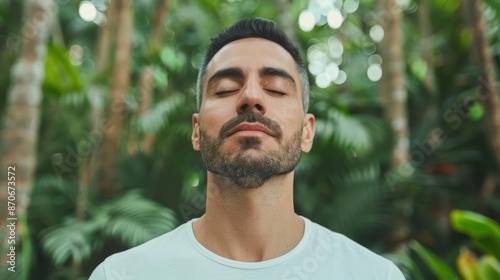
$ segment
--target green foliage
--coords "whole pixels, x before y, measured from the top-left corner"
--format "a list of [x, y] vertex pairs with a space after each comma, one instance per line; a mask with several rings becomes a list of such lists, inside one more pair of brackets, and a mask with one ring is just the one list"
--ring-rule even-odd
[[394, 213], [393, 199], [394, 193], [380, 181], [380, 163], [384, 154], [382, 147], [387, 141], [389, 133], [382, 121], [374, 117], [360, 116], [348, 114], [339, 110], [322, 100], [314, 100], [311, 105], [311, 111], [317, 116], [315, 141], [313, 151], [309, 154], [303, 156], [297, 171], [295, 194], [297, 207], [306, 215], [316, 217], [316, 221], [334, 230], [352, 237], [361, 242], [365, 242], [366, 232], [375, 232], [379, 229], [388, 226], [388, 222]]
[[156, 105], [137, 120], [137, 129], [142, 133], [157, 133], [161, 129], [166, 127], [169, 123], [170, 115], [171, 115], [177, 112], [185, 102], [185, 95], [178, 93], [174, 93], [163, 100], [157, 103]]
[[95, 222], [91, 221], [91, 224], [103, 232], [105, 236], [112, 237], [118, 237], [130, 247], [136, 246], [167, 232], [175, 228], [177, 224], [174, 212], [167, 208], [141, 196], [136, 192], [131, 191], [126, 194], [115, 201], [108, 202], [95, 212]]
[[88, 239], [89, 232], [84, 223], [79, 222], [73, 219], [70, 219], [63, 224], [46, 229], [48, 232], [42, 240], [42, 247], [52, 258], [55, 265], [60, 266], [69, 260], [71, 260], [76, 263], [80, 263], [91, 255], [91, 244]]
[[479, 278], [477, 279], [485, 279], [489, 280], [498, 279], [500, 278], [500, 264], [497, 259], [491, 256], [485, 256], [479, 260], [478, 265], [478, 272]]
[[383, 125], [376, 118], [365, 116], [350, 116], [343, 113], [334, 108], [328, 108], [326, 111], [326, 116], [317, 120], [316, 124], [317, 132], [317, 136], [328, 143], [328, 144], [337, 146], [343, 149], [350, 150], [358, 155], [363, 156], [373, 151], [374, 147], [379, 143], [384, 140], [386, 133], [383, 129]]
[[55, 265], [60, 266], [69, 261], [80, 263], [89, 258], [91, 254], [101, 249], [103, 244], [102, 238], [118, 238], [130, 247], [136, 246], [175, 228], [177, 222], [174, 214], [171, 210], [143, 197], [136, 192], [130, 192], [116, 200], [107, 202], [91, 211], [89, 219], [82, 221], [69, 216], [64, 223], [49, 228], [40, 233], [44, 236], [40, 243], [45, 251], [52, 259]]
[[45, 74], [43, 84], [44, 92], [58, 96], [67, 93], [82, 90], [83, 85], [76, 68], [71, 63], [68, 58], [67, 50], [63, 47], [52, 44], [48, 44], [47, 49], [47, 55], [45, 65]]
[[457, 258], [457, 266], [460, 272], [462, 277], [466, 280], [490, 280], [499, 279], [500, 275], [500, 264], [496, 258], [492, 256], [487, 255], [477, 259], [475, 255], [471, 251], [467, 250], [463, 250]]
[[469, 114], [470, 119], [475, 120], [481, 120], [484, 114], [484, 109], [482, 105], [478, 103], [474, 103], [470, 109]]
[[498, 259], [500, 259], [500, 226], [497, 222], [482, 215], [473, 212], [467, 211], [454, 210], [451, 214], [451, 221], [452, 225], [456, 231], [469, 235], [472, 238], [474, 245], [484, 253], [492, 255]]
[[[348, 76], [344, 83], [332, 83], [326, 88], [318, 86], [316, 75], [311, 72], [311, 111], [316, 117], [316, 135], [312, 152], [303, 155], [296, 172], [294, 192], [297, 212], [379, 251], [406, 245], [394, 236], [396, 231], [428, 241], [432, 250], [451, 259], [462, 245], [460, 238], [449, 234], [443, 214], [449, 207], [471, 209], [477, 205], [479, 189], [488, 173], [496, 173], [495, 162], [488, 147], [487, 130], [478, 122], [486, 116], [479, 102], [469, 102], [478, 88], [477, 69], [470, 66], [472, 35], [461, 13], [460, 0], [428, 1], [431, 31], [429, 42], [433, 53], [430, 63], [422, 55], [421, 25], [417, 1], [409, 1], [404, 11], [404, 67], [408, 92], [409, 141], [410, 151], [415, 155], [419, 152], [425, 156], [421, 162], [409, 164], [415, 171], [409, 176], [399, 176], [395, 185], [384, 181], [393, 147], [391, 125], [383, 121], [378, 84], [367, 78], [367, 68], [374, 61], [379, 62], [380, 46], [370, 36], [370, 29], [381, 21], [376, 12], [377, 1], [361, 0], [355, 13], [346, 14], [342, 27], [335, 29], [328, 27], [326, 10], [319, 16], [320, 20], [309, 33], [298, 28], [298, 14], [321, 1], [285, 1], [284, 13], [278, 12], [277, 1], [202, 0], [186, 1], [170, 1], [162, 36], [163, 42], [157, 50], [148, 44], [158, 0], [133, 1], [133, 55], [128, 110], [124, 115], [125, 129], [119, 145], [121, 153], [116, 163], [119, 170], [117, 184], [122, 186], [120, 195], [110, 202], [91, 195], [82, 220], [75, 217], [76, 202], [81, 198], [78, 179], [79, 173], [92, 154], [74, 157], [80, 144], [85, 142], [93, 127], [93, 117], [97, 111], [98, 121], [105, 120], [112, 58], [108, 59], [105, 72], [96, 77], [93, 68], [100, 25], [82, 20], [78, 15], [78, 1], [56, 1], [63, 40], [68, 47], [49, 44], [47, 57], [37, 159], [37, 175], [31, 197], [28, 221], [34, 251], [22, 250], [22, 259], [33, 259], [32, 266], [41, 271], [38, 279], [75, 277], [75, 273], [70, 267], [72, 263], [83, 263], [81, 275], [88, 275], [93, 260], [99, 261], [100, 251], [105, 255], [113, 253], [103, 245], [111, 241], [127, 247], [139, 244], [173, 228], [182, 205], [193, 210], [195, 216], [203, 213], [206, 177], [197, 153], [191, 147], [191, 114], [196, 111], [195, 90], [197, 73], [210, 38], [239, 18], [257, 16], [274, 19], [281, 28], [289, 17], [307, 66], [312, 66], [312, 50], [320, 50], [328, 62], [333, 62]], [[21, 49], [22, 38], [22, 3], [18, 1], [0, 1], [0, 102], [2, 106], [7, 97], [10, 69]], [[489, 222], [461, 213], [457, 230], [470, 235], [481, 251], [498, 256], [498, 243], [492, 240], [497, 234]], [[484, 11], [493, 58], [498, 61], [500, 50], [499, 22], [500, 8], [497, 0], [485, 0]], [[136, 95], [141, 89], [139, 74], [147, 66], [153, 66], [152, 104], [143, 115], [134, 114], [140, 103]], [[441, 277], [455, 277], [455, 273], [434, 255], [417, 243], [412, 243], [413, 251]], [[409, 278], [426, 279], [430, 278], [407, 253], [399, 252], [391, 257]], [[129, 135], [137, 136], [137, 142], [150, 137], [153, 149], [148, 153], [127, 154]], [[471, 265], [476, 272], [496, 273], [498, 266], [491, 255], [477, 257]], [[83, 50], [82, 64], [73, 65], [67, 55], [74, 44]], [[483, 205], [495, 219], [500, 211], [499, 200], [494, 196]], [[423, 83], [425, 75], [434, 71], [436, 92], [430, 93]], [[342, 53], [334, 57], [330, 50], [335, 40], [341, 41]], [[435, 130], [442, 130], [447, 137], [441, 143], [432, 142]], [[106, 1], [92, 1], [100, 13], [106, 13]], [[62, 161], [69, 170], [61, 176], [57, 173]], [[41, 248], [51, 259], [36, 258]], [[97, 151], [101, 140], [97, 137], [97, 144], [91, 146], [91, 152]], [[408, 222], [407, 228], [399, 224], [400, 220]], [[423, 151], [432, 144], [431, 152]]]
[[437, 278], [441, 280], [447, 280], [458, 279], [458, 278], [452, 269], [442, 260], [424, 247], [415, 241], [410, 242], [410, 246], [427, 265], [432, 271]]
[[167, 68], [168, 69], [173, 72], [178, 72], [185, 66], [186, 60], [186, 59], [182, 53], [180, 53], [176, 52], [173, 48], [167, 46], [161, 49], [159, 55], [161, 61]]
[[417, 264], [409, 255], [404, 252], [398, 251], [382, 255], [388, 259], [395, 263], [402, 272], [406, 279], [421, 280], [425, 279]]
[[[452, 224], [455, 230], [466, 234], [470, 236], [475, 246], [488, 255], [483, 256], [478, 259], [472, 252], [467, 249], [463, 249], [457, 257], [456, 264], [461, 276], [466, 280], [488, 280], [499, 279], [500, 275], [500, 264], [498, 261], [498, 245], [500, 241], [500, 225], [496, 222], [484, 216], [474, 212], [468, 211], [453, 210], [450, 215]], [[417, 242], [413, 240], [410, 246], [439, 279], [456, 279], [453, 270], [441, 259], [426, 249]]]

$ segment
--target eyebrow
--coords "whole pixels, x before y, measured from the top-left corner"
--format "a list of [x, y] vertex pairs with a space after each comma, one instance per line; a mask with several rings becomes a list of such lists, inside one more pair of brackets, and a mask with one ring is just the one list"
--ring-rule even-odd
[[[236, 67], [230, 67], [228, 68], [222, 69], [213, 74], [208, 80], [207, 84], [207, 88], [210, 88], [212, 83], [218, 80], [225, 78], [244, 78], [243, 69]], [[278, 77], [283, 78], [292, 82], [294, 88], [296, 88], [296, 82], [290, 74], [286, 71], [282, 69], [271, 67], [264, 67], [259, 70], [259, 77]]]
[[295, 89], [296, 85], [296, 81], [293, 78], [289, 73], [282, 69], [270, 67], [264, 67], [260, 69], [259, 74], [262, 77], [270, 77], [268, 76], [275, 77], [280, 77], [288, 80], [292, 82]]
[[232, 67], [228, 68], [222, 69], [218, 71], [208, 79], [207, 88], [210, 88], [212, 83], [217, 80], [219, 80], [223, 78], [242, 78], [244, 77], [242, 69], [236, 67]]

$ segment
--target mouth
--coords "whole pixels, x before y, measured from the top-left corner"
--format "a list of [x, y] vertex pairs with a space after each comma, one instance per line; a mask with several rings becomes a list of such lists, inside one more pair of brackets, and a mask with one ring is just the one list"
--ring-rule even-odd
[[268, 136], [275, 137], [275, 134], [264, 126], [257, 124], [251, 124], [246, 123], [239, 125], [232, 129], [228, 131], [228, 133], [224, 136], [229, 137], [236, 134], [238, 135], [245, 136]]

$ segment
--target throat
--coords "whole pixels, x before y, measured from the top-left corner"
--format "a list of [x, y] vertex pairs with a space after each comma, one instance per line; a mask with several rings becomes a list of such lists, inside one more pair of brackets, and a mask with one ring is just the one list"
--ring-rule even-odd
[[216, 186], [213, 174], [209, 174], [208, 183], [206, 212], [201, 218], [193, 223], [193, 230], [196, 238], [200, 244], [217, 255], [233, 260], [244, 261], [262, 261], [278, 257], [285, 254], [294, 248], [302, 238], [304, 231], [304, 220], [294, 212], [293, 201], [293, 174], [279, 178], [271, 180], [259, 188], [249, 189], [242, 189], [231, 187]]
[[289, 252], [299, 243], [303, 236], [305, 224], [302, 218], [297, 216], [289, 221], [279, 220], [267, 225], [262, 224], [258, 225], [255, 221], [249, 221], [228, 225], [221, 221], [215, 223], [207, 226], [207, 220], [203, 217], [199, 220], [193, 223], [193, 230], [196, 238], [200, 244], [210, 251], [222, 257], [236, 261], [251, 262], [261, 262], [279, 257]]

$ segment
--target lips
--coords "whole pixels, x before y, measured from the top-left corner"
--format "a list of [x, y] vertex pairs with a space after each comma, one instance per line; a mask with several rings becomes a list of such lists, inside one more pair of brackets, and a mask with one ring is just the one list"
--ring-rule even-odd
[[[238, 115], [224, 123], [221, 128], [219, 132], [219, 138], [222, 139], [230, 136], [241, 131], [242, 133], [248, 136], [259, 136], [255, 134], [260, 134], [264, 133], [273, 137], [278, 141], [282, 141], [283, 132], [279, 124], [271, 119], [249, 109], [248, 111]], [[261, 131], [259, 132], [252, 132], [253, 131]]]
[[261, 125], [256, 124], [252, 124], [244, 123], [245, 124], [241, 124], [230, 130], [228, 132], [226, 135], [226, 137], [228, 137], [238, 132], [243, 131], [258, 131], [263, 132], [273, 137], [275, 137], [274, 133], [273, 133], [268, 129], [265, 127]]

